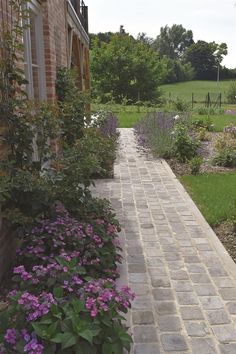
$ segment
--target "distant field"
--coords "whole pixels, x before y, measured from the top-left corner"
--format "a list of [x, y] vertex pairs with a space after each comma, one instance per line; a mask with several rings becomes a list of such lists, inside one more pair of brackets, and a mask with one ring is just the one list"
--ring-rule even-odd
[[226, 97], [225, 97], [227, 89], [232, 81], [220, 81], [219, 85], [219, 89], [218, 89], [216, 81], [190, 81], [188, 82], [179, 83], [163, 85], [162, 84], [161, 88], [166, 98], [170, 98], [173, 99], [177, 97], [190, 101], [192, 100], [192, 93], [194, 93], [194, 100], [199, 101], [204, 101], [208, 92], [209, 92], [216, 97], [219, 92], [222, 94], [222, 100], [225, 101]]

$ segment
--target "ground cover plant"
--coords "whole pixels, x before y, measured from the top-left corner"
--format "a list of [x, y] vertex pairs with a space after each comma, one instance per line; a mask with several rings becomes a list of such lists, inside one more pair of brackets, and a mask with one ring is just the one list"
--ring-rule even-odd
[[99, 213], [91, 215], [90, 223], [77, 221], [61, 204], [56, 206], [54, 219], [41, 219], [30, 232], [22, 237], [20, 248], [16, 251], [18, 255], [13, 270], [13, 281], [5, 300], [1, 305], [0, 318], [1, 323], [0, 334], [0, 353], [7, 353], [74, 353], [122, 353], [124, 348], [129, 349], [131, 340], [125, 327], [122, 323], [122, 313], [126, 313], [134, 296], [128, 287], [117, 289], [115, 281], [118, 275], [116, 269], [116, 263], [120, 261], [120, 248], [117, 232], [119, 228], [117, 221], [114, 225], [113, 219], [99, 217]]

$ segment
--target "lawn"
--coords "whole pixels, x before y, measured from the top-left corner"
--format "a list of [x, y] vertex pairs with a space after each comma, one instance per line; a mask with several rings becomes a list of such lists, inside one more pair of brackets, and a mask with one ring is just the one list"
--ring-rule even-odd
[[194, 114], [193, 112], [192, 119], [193, 120], [206, 120], [210, 118], [212, 120], [212, 124], [214, 124], [214, 131], [218, 132], [222, 132], [224, 128], [232, 123], [235, 127], [236, 125], [236, 115], [228, 115], [224, 114], [214, 115], [210, 115], [209, 117], [206, 115], [202, 115]]
[[208, 92], [209, 92], [216, 98], [220, 91], [222, 95], [222, 100], [225, 101], [226, 99], [225, 95], [228, 87], [232, 81], [220, 81], [219, 85], [219, 89], [218, 89], [216, 81], [190, 81], [188, 82], [183, 82], [179, 83], [162, 85], [161, 88], [166, 98], [174, 99], [177, 97], [184, 99], [190, 102], [192, 99], [192, 93], [194, 93], [194, 100], [199, 101], [205, 101], [206, 96]]
[[92, 112], [95, 112], [101, 110], [111, 111], [118, 117], [119, 121], [119, 127], [122, 128], [131, 128], [143, 117], [149, 112], [152, 112], [158, 109], [154, 107], [141, 106], [133, 105], [127, 105], [127, 106], [120, 104], [115, 104], [111, 103], [105, 104], [97, 104], [93, 103], [91, 107]]
[[235, 218], [236, 216], [236, 173], [221, 173], [217, 174], [207, 174], [194, 176], [188, 175], [180, 177], [181, 181], [186, 188], [189, 193], [198, 206], [204, 216], [210, 225], [216, 225], [225, 220]]
[[121, 113], [117, 113], [117, 114], [119, 121], [119, 127], [122, 128], [130, 128], [134, 127], [134, 126], [140, 119], [146, 115], [146, 113], [134, 112], [135, 113], [123, 112], [119, 112]]

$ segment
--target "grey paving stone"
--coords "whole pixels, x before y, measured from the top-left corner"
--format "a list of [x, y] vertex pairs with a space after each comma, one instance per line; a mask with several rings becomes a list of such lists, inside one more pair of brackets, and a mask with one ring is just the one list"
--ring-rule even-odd
[[217, 294], [215, 289], [213, 285], [211, 284], [202, 284], [200, 285], [194, 285], [194, 288], [197, 294], [197, 295], [202, 296], [208, 296], [212, 295], [213, 296]]
[[231, 278], [227, 277], [225, 278], [214, 278], [214, 281], [217, 287], [220, 288], [233, 288], [235, 287], [235, 283], [233, 282]]
[[145, 249], [145, 253], [147, 257], [159, 257], [163, 256], [162, 251], [158, 249], [155, 247], [153, 248], [147, 248]]
[[157, 277], [167, 276], [167, 271], [165, 265], [161, 266], [163, 267], [148, 267], [148, 273], [150, 274], [151, 278], [152, 276]]
[[184, 270], [178, 270], [176, 271], [171, 271], [170, 274], [171, 275], [171, 279], [176, 280], [188, 280], [189, 278], [189, 277], [188, 273]]
[[130, 285], [130, 286], [132, 290], [136, 295], [136, 296], [141, 295], [146, 295], [150, 293], [151, 293], [149, 285], [145, 284], [138, 284], [134, 283]]
[[160, 330], [160, 331], [167, 332], [171, 332], [180, 331], [181, 329], [181, 323], [179, 319], [179, 317], [175, 316], [158, 316], [158, 326]]
[[160, 288], [157, 288], [153, 290], [153, 295], [155, 300], [160, 301], [164, 300], [162, 301], [174, 300], [174, 297], [173, 290], [172, 290], [168, 288], [164, 289]]
[[182, 280], [180, 281], [173, 281], [173, 288], [178, 292], [191, 292], [193, 291], [193, 287], [191, 282], [187, 280], [186, 281], [182, 281]]
[[177, 261], [182, 259], [180, 258], [182, 258], [180, 254], [175, 252], [165, 252], [165, 256], [164, 254], [166, 260], [169, 261]]
[[141, 344], [135, 344], [134, 347], [134, 354], [159, 354], [161, 353], [159, 344], [157, 343], [142, 343], [144, 344], [139, 343]]
[[134, 263], [146, 264], [145, 263], [145, 259], [143, 255], [129, 255], [127, 258], [127, 262], [131, 264]]
[[227, 302], [227, 307], [230, 314], [235, 315], [236, 315], [236, 302], [229, 302], [228, 304]]
[[224, 300], [236, 300], [236, 289], [234, 288], [224, 288], [223, 290], [223, 288], [219, 290], [219, 292], [221, 296]]
[[189, 273], [204, 273], [202, 274], [206, 273], [206, 269], [205, 269], [204, 265], [198, 264], [187, 264], [186, 266], [188, 270]]
[[199, 302], [197, 296], [192, 292], [178, 292], [177, 295], [178, 303], [181, 305], [194, 305], [199, 304]]
[[180, 309], [181, 315], [184, 320], [203, 320], [204, 318], [203, 314], [200, 308], [201, 307], [195, 306], [181, 306]]
[[212, 277], [220, 277], [220, 276], [224, 277], [228, 275], [226, 271], [225, 271], [223, 267], [219, 266], [215, 266], [215, 267], [210, 266], [208, 269], [209, 272]]
[[231, 325], [219, 325], [217, 326], [213, 326], [212, 329], [214, 334], [221, 343], [228, 343], [232, 341], [236, 341], [236, 330], [235, 326]]
[[155, 306], [157, 314], [160, 315], [169, 315], [176, 314], [177, 312], [175, 304], [175, 302], [171, 302], [163, 301], [161, 302], [156, 302]]
[[227, 324], [231, 322], [230, 321], [229, 317], [227, 313], [224, 309], [220, 310], [207, 311], [207, 315], [209, 323], [213, 325], [223, 324]]
[[188, 256], [184, 257], [184, 259], [185, 263], [191, 263], [189, 264], [196, 263], [201, 263], [200, 259], [198, 258], [200, 257], [194, 256]]
[[222, 346], [222, 343], [219, 347], [219, 350], [221, 354], [235, 354], [236, 352], [236, 343], [233, 343], [229, 344], [223, 344]]
[[143, 250], [141, 246], [135, 246], [133, 247], [127, 247], [127, 249], [126, 250], [128, 255], [136, 255], [141, 254], [139, 255], [143, 254]]
[[185, 325], [188, 336], [193, 337], [205, 337], [205, 336], [210, 334], [210, 331], [205, 322], [185, 322]]
[[203, 284], [201, 283], [209, 284], [211, 281], [208, 275], [206, 274], [191, 274], [190, 277], [193, 283], [199, 283]]
[[167, 277], [162, 276], [162, 277], [155, 276], [151, 276], [151, 283], [154, 288], [170, 288], [171, 286], [169, 278]]
[[152, 310], [152, 302], [150, 297], [149, 299], [147, 295], [139, 296], [141, 295], [137, 296], [136, 297], [132, 303], [132, 309], [137, 310]]
[[212, 310], [219, 309], [223, 308], [223, 304], [220, 298], [221, 297], [213, 296], [207, 296], [205, 297], [201, 297], [200, 300], [204, 309], [208, 310]]
[[154, 322], [153, 312], [151, 311], [133, 311], [132, 314], [132, 320], [135, 325], [140, 325], [153, 324]]
[[216, 346], [214, 342], [211, 338], [192, 338], [191, 343], [192, 354], [215, 354], [217, 353], [216, 348]]
[[129, 275], [129, 281], [132, 283], [147, 283], [147, 275], [143, 273], [132, 273], [130, 274]]
[[138, 326], [134, 326], [133, 329], [133, 335], [135, 343], [147, 343], [158, 342], [156, 327], [154, 326], [144, 325], [140, 326], [142, 325]]
[[146, 260], [148, 266], [151, 267], [162, 267], [164, 265], [163, 260], [159, 257], [148, 257]]
[[162, 334], [160, 338], [161, 338], [161, 340], [164, 350], [168, 352], [179, 351], [183, 352], [188, 350], [188, 346], [187, 345], [186, 340], [183, 336], [179, 334], [172, 333], [170, 334]]
[[128, 272], [131, 273], [146, 273], [146, 268], [145, 264], [135, 263], [131, 263], [133, 264], [128, 264]]

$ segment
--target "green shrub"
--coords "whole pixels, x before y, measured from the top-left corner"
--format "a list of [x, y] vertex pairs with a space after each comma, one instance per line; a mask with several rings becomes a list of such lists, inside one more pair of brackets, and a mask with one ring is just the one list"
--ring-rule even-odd
[[208, 116], [204, 119], [197, 119], [191, 122], [193, 123], [191, 124], [193, 127], [194, 128], [204, 128], [208, 131], [213, 131], [214, 127], [212, 119], [210, 116]]
[[236, 103], [236, 81], [233, 81], [230, 85], [226, 93], [226, 95], [228, 103], [232, 103], [232, 104]]
[[177, 111], [178, 112], [188, 112], [190, 109], [190, 104], [186, 101], [182, 99], [177, 97], [176, 101], [173, 101], [172, 106], [173, 104], [173, 109]]
[[196, 156], [199, 143], [193, 140], [193, 138], [189, 135], [189, 131], [187, 125], [183, 123], [178, 123], [175, 127], [173, 134], [173, 153], [174, 155], [179, 161], [184, 162], [191, 159]]
[[201, 157], [196, 157], [192, 158], [189, 162], [190, 167], [191, 171], [191, 174], [194, 175], [199, 174], [201, 166], [203, 161]]
[[213, 159], [213, 164], [220, 166], [227, 167], [236, 167], [236, 143], [234, 139], [230, 139], [226, 137], [224, 137], [218, 139], [215, 145], [216, 153]]

